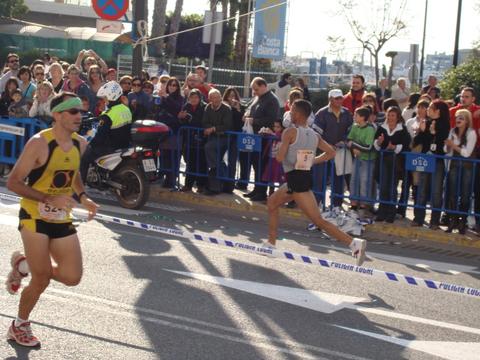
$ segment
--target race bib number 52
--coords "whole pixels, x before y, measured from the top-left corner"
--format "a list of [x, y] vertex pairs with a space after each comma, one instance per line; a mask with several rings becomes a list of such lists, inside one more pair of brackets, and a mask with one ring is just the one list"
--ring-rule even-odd
[[48, 204], [43, 203], [39, 202], [41, 203], [38, 203], [38, 208], [40, 216], [44, 219], [49, 220], [54, 220], [58, 221], [67, 219], [67, 214], [65, 210], [61, 209], [59, 209]]
[[313, 164], [314, 155], [313, 151], [309, 150], [297, 150], [297, 160], [295, 165], [295, 169], [298, 170], [310, 170]]

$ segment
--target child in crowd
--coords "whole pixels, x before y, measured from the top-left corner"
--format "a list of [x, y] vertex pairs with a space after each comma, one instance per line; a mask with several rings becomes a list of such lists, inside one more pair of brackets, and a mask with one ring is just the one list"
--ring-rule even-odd
[[24, 118], [28, 117], [28, 106], [24, 100], [23, 96], [22, 95], [22, 91], [19, 89], [17, 89], [12, 92], [11, 97], [12, 101], [8, 108], [8, 112], [10, 117], [20, 118]]
[[282, 164], [276, 160], [277, 153], [280, 146], [282, 133], [284, 129], [280, 120], [274, 122], [273, 132], [270, 128], [263, 128], [262, 135], [272, 135], [268, 145], [265, 149], [264, 159], [267, 159], [268, 162], [262, 175], [262, 181], [271, 184], [269, 194], [271, 195], [274, 191], [273, 183], [279, 183], [279, 186], [285, 182], [285, 178], [282, 166]]
[[44, 121], [49, 124], [52, 122], [52, 114], [50, 109], [50, 105], [51, 101], [54, 96], [54, 89], [52, 83], [45, 81], [38, 84], [37, 90], [34, 99], [33, 104], [29, 112], [29, 116], [33, 118], [33, 117], [38, 118]]
[[352, 210], [357, 210], [360, 206], [360, 215], [365, 215], [364, 212], [369, 205], [366, 199], [372, 199], [373, 177], [376, 154], [373, 147], [375, 132], [374, 126], [368, 121], [371, 114], [371, 109], [365, 105], [355, 110], [354, 117], [355, 122], [350, 131], [347, 138], [347, 145], [353, 153], [354, 157], [353, 168], [351, 178], [350, 190], [351, 194], [351, 204]]

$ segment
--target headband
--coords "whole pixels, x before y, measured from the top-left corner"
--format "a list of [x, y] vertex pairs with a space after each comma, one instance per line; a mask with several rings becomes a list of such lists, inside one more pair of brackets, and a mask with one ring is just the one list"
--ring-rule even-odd
[[55, 106], [51, 111], [54, 112], [60, 112], [76, 108], [81, 110], [82, 106], [82, 102], [80, 98], [76, 97], [72, 97], [68, 99]]

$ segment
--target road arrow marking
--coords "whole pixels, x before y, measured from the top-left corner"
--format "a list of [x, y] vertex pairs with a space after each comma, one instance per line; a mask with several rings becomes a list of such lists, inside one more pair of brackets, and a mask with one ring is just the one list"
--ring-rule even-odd
[[164, 270], [219, 285], [247, 292], [253, 294], [288, 303], [324, 313], [332, 313], [344, 309], [348, 309], [380, 316], [398, 319], [438, 327], [480, 335], [480, 329], [411, 315], [393, 312], [379, 308], [356, 305], [357, 303], [369, 301], [367, 299], [310, 290], [288, 287], [256, 282], [219, 277], [195, 273], [170, 270], [164, 268]]
[[343, 295], [339, 295], [330, 293], [289, 287], [227, 278], [210, 276], [201, 274], [164, 269], [164, 270], [181, 275], [239, 290], [298, 306], [320, 312], [329, 314], [338, 311], [355, 303], [367, 301], [367, 299]]
[[430, 341], [408, 340], [369, 332], [336, 325], [332, 325], [334, 326], [349, 331], [364, 335], [411, 349], [419, 351], [448, 360], [476, 360], [479, 358], [480, 348], [480, 343], [476, 342], [462, 342], [440, 341]]

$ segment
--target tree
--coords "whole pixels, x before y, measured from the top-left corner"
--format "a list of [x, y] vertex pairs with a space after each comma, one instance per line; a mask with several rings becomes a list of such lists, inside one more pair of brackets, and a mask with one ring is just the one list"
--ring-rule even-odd
[[445, 76], [439, 85], [442, 92], [442, 97], [447, 99], [455, 97], [460, 91], [463, 86], [473, 87], [477, 95], [477, 99], [479, 98], [480, 90], [480, 58], [473, 56], [462, 64], [452, 68], [445, 73]]
[[24, 0], [1, 0], [0, 3], [0, 16], [10, 17], [14, 17], [15, 18], [20, 16], [23, 15], [29, 11], [28, 7], [24, 4]]
[[[153, 15], [151, 36], [152, 38], [162, 36], [165, 34], [166, 28], [166, 14], [167, 0], [155, 0], [154, 10]], [[151, 44], [154, 48], [157, 55], [161, 55], [163, 53], [164, 45], [164, 39], [159, 39], [151, 42]]]
[[[180, 27], [180, 23], [182, 10], [183, 6], [183, 0], [176, 0], [175, 10], [172, 16], [169, 31], [170, 34], [174, 34], [178, 32]], [[172, 35], [168, 38], [167, 49], [167, 54], [173, 59], [176, 55], [177, 39], [178, 35]]]
[[[364, 1], [359, 5], [355, 0], [341, 0], [339, 4], [341, 11], [341, 16], [344, 16], [350, 27], [352, 34], [357, 41], [361, 43], [362, 47], [374, 57], [375, 65], [375, 73], [376, 85], [378, 85], [380, 75], [379, 64], [379, 56], [381, 51], [387, 42], [401, 33], [407, 27], [402, 19], [406, 4], [406, 0], [383, 0], [383, 4], [379, 5], [375, 5], [376, 2], [369, 2], [373, 8], [369, 12], [369, 19], [361, 18], [357, 18], [358, 13], [357, 9], [360, 5], [363, 8], [367, 5]], [[398, 7], [395, 3], [399, 2]]]
[[[238, 23], [236, 35], [235, 48], [235, 53], [234, 60], [237, 62], [242, 62], [244, 61], [247, 42], [249, 22], [248, 23], [249, 16], [244, 16], [239, 18]], [[249, 2], [253, 5], [253, 0], [240, 0], [239, 10], [240, 14], [244, 14], [248, 12]], [[251, 9], [253, 8], [251, 5]]]

